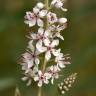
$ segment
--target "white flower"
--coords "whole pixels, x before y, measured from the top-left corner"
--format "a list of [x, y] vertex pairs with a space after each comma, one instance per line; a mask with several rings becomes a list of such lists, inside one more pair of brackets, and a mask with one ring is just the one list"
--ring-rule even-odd
[[30, 12], [26, 12], [25, 19], [25, 21], [24, 22], [30, 26], [28, 27], [31, 27], [35, 25], [37, 23], [38, 26], [43, 27], [44, 23], [41, 18], [44, 18], [42, 17], [46, 16], [47, 12], [46, 10], [41, 10], [36, 7], [34, 7], [33, 10], [33, 12], [28, 11]]
[[28, 71], [24, 73], [25, 76], [21, 78], [23, 82], [24, 81], [28, 81], [26, 85], [28, 86], [31, 85], [32, 79], [33, 77], [34, 79], [34, 77], [38, 72], [38, 68], [39, 67], [35, 66], [33, 68], [28, 70]]
[[57, 22], [58, 19], [57, 18], [56, 14], [51, 12], [50, 11], [47, 15], [48, 22], [52, 24], [53, 23]]
[[53, 25], [49, 27], [49, 29], [51, 32], [51, 33], [50, 37], [53, 38], [57, 37], [61, 39], [62, 40], [64, 40], [64, 37], [60, 34], [60, 30], [61, 32], [65, 27], [65, 25], [59, 25], [57, 26]]
[[66, 25], [62, 24], [58, 24], [60, 25], [55, 26], [57, 25], [53, 25], [49, 26], [49, 30], [53, 32], [56, 32], [54, 31], [59, 32], [63, 30], [66, 28]]
[[44, 4], [41, 2], [39, 2], [39, 4], [38, 2], [36, 6], [40, 9], [44, 8]]
[[38, 71], [38, 76], [37, 74], [34, 78], [35, 81], [38, 81], [38, 86], [40, 87], [44, 84], [42, 83], [48, 84], [49, 83], [48, 79], [50, 79], [50, 75], [48, 73], [44, 73], [44, 74], [40, 71]]
[[39, 28], [37, 33], [31, 33], [30, 35], [30, 39], [35, 40], [42, 40], [42, 41], [47, 38], [50, 33], [51, 32], [46, 31], [48, 30], [44, 31], [45, 30], [41, 27]]
[[59, 40], [54, 40], [51, 42], [48, 40], [47, 39], [45, 43], [44, 41], [46, 48], [47, 46], [46, 54], [45, 52], [45, 57], [47, 61], [50, 60], [51, 56], [51, 52], [55, 57], [55, 51], [56, 51], [55, 47], [59, 45]]
[[56, 51], [55, 47], [58, 46], [59, 42], [59, 40], [53, 40], [51, 43], [49, 39], [45, 39], [44, 44], [45, 44], [45, 48], [44, 46], [41, 46], [43, 45], [39, 43], [37, 47], [37, 48], [39, 51], [43, 50], [41, 51], [45, 52], [45, 57], [47, 61], [50, 60], [51, 56], [51, 52], [55, 57], [55, 51]]
[[65, 68], [66, 66], [64, 65], [69, 64], [71, 63], [67, 60], [71, 58], [69, 57], [65, 57], [68, 55], [62, 55], [64, 54], [59, 52], [61, 51], [58, 51], [58, 53], [55, 59], [55, 61], [57, 64], [58, 68]]
[[[30, 37], [29, 38], [33, 40], [34, 40], [38, 41], [36, 43], [36, 48], [39, 49], [39, 52], [44, 52], [44, 48], [43, 50], [39, 48], [41, 47], [39, 46], [42, 46], [45, 41], [46, 43], [46, 38], [47, 40], [50, 34], [50, 31], [46, 30], [45, 29], [45, 32], [43, 28], [39, 28], [38, 31], [39, 32], [35, 34], [35, 33], [30, 34]], [[46, 50], [46, 49], [45, 48], [45, 50]]]
[[62, 0], [53, 0], [51, 3], [51, 5], [56, 6], [54, 7], [62, 9], [62, 11], [67, 11], [67, 9], [62, 7], [64, 6], [62, 5], [64, 5]]
[[63, 53], [59, 53], [59, 54], [55, 59], [56, 64], [57, 63], [58, 68], [65, 68], [64, 62]]
[[67, 22], [67, 18], [61, 18], [57, 21], [59, 21], [59, 23], [63, 24]]
[[59, 74], [58, 73], [60, 70], [59, 71], [56, 65], [53, 66], [53, 65], [47, 69], [48, 72], [51, 76], [51, 83], [53, 84], [54, 83], [54, 79], [58, 79], [59, 78]]
[[30, 69], [34, 64], [34, 62], [37, 66], [40, 62], [39, 59], [38, 59], [36, 54], [31, 52], [29, 52], [31, 53], [27, 52], [23, 54], [22, 55], [22, 60], [23, 64], [22, 62], [23, 68], [25, 70]]

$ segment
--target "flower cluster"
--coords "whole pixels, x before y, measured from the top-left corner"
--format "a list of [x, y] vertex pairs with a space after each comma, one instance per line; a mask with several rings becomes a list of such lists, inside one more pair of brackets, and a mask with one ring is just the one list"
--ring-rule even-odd
[[[61, 31], [65, 29], [66, 27], [67, 20], [65, 17], [59, 18], [58, 17], [55, 13], [51, 12], [48, 8], [46, 8], [45, 4], [44, 4], [40, 2], [36, 4], [36, 5], [33, 9], [33, 11], [30, 11], [26, 12], [25, 19], [25, 24], [26, 24], [30, 27], [32, 27], [36, 25], [38, 28], [37, 32], [30, 32], [29, 36], [28, 37], [29, 40], [26, 52], [21, 56], [21, 60], [20, 64], [22, 65], [22, 69], [24, 72], [24, 77], [21, 79], [24, 81], [28, 81], [27, 85], [30, 85], [32, 81], [33, 80], [38, 83], [39, 88], [40, 87], [44, 84], [48, 84], [51, 79], [51, 81], [52, 85], [54, 83], [54, 79], [58, 79], [59, 77], [59, 73], [63, 67], [64, 69], [68, 63], [69, 64], [71, 63], [68, 61], [70, 58], [68, 54], [66, 55], [65, 55], [62, 53], [60, 48], [58, 48], [59, 43], [59, 39], [64, 40], [63, 36], [61, 35]], [[54, 7], [62, 9], [66, 11], [63, 7], [63, 2], [60, 1], [62, 0], [52, 0], [51, 4], [50, 5], [54, 6]], [[50, 61], [52, 65], [47, 66]]]

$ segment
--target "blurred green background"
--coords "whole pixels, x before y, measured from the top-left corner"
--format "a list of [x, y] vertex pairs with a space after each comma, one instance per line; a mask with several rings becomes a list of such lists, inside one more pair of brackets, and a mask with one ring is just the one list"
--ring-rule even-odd
[[[69, 89], [71, 90], [64, 95], [67, 96], [96, 96], [96, 0], [68, 0], [66, 4], [65, 4], [69, 10], [66, 14], [69, 22], [68, 23], [68, 27], [63, 33], [65, 40], [64, 42], [61, 42], [61, 47], [64, 53], [70, 53], [71, 55], [72, 61], [71, 59], [72, 64], [66, 68], [63, 72], [64, 76], [65, 77], [69, 75], [74, 72], [78, 72], [78, 77], [75, 84], [74, 83], [73, 88]], [[38, 0], [0, 0], [0, 96], [14, 96], [15, 89], [16, 85], [20, 90], [22, 94], [22, 96], [36, 96], [37, 89], [36, 84], [33, 85], [29, 87], [26, 87], [25, 83], [21, 81], [22, 74], [21, 69], [21, 68], [17, 63], [17, 61], [19, 57], [24, 51], [26, 47], [27, 43], [25, 36], [27, 34], [28, 30], [28, 29], [24, 23], [23, 24], [24, 16], [26, 11], [31, 10]], [[44, 87], [44, 91], [43, 92], [44, 96], [56, 96], [56, 86], [50, 85], [48, 87]]]

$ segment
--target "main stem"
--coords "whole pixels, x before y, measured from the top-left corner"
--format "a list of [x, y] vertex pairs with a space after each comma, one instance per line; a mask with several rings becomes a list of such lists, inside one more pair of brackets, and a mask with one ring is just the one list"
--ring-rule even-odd
[[[42, 68], [42, 72], [44, 72], [46, 67], [47, 63], [46, 59], [44, 59], [44, 63]], [[47, 11], [49, 8], [49, 0], [45, 0], [45, 4]], [[42, 87], [39, 87], [38, 92], [38, 96], [42, 96]], [[48, 24], [47, 19], [46, 21], [46, 30], [48, 26]]]

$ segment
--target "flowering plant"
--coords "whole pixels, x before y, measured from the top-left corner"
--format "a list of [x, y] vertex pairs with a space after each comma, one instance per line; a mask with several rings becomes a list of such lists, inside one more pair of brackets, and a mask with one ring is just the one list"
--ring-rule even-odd
[[[33, 80], [38, 83], [37, 84], [39, 88], [38, 96], [41, 96], [41, 88], [43, 84], [47, 84], [51, 81], [52, 84], [54, 84], [54, 80], [59, 78], [60, 76], [59, 74], [62, 69], [66, 67], [66, 65], [68, 65], [70, 64], [69, 59], [70, 59], [69, 54], [65, 54], [61, 53], [61, 49], [59, 48], [58, 47], [59, 43], [59, 39], [64, 40], [64, 38], [61, 34], [61, 31], [65, 29], [66, 28], [67, 18], [63, 17], [59, 18], [56, 13], [54, 13], [51, 11], [53, 7], [60, 9], [64, 12], [68, 11], [67, 10], [66, 8], [63, 8], [64, 4], [63, 0], [52, 0], [51, 4], [49, 4], [49, 0], [45, 0], [45, 4], [41, 3], [43, 2], [38, 2], [34, 8], [33, 7], [33, 11], [30, 11], [26, 12], [25, 18], [24, 22], [30, 27], [36, 26], [38, 27], [37, 32], [30, 32], [29, 36], [27, 36], [29, 40], [28, 45], [26, 51], [21, 57], [21, 61], [20, 63], [24, 72], [24, 77], [21, 79], [24, 81], [28, 81], [27, 86], [31, 85], [32, 80]], [[53, 63], [50, 66], [49, 62]]]

